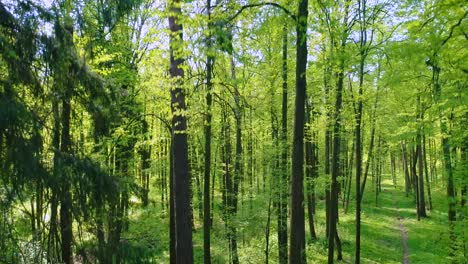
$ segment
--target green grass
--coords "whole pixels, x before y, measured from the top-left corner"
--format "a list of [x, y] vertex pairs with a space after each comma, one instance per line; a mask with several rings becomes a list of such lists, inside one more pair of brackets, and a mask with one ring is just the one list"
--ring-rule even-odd
[[[378, 205], [375, 204], [375, 193], [371, 190], [371, 182], [368, 182], [362, 205], [361, 250], [361, 263], [402, 263], [403, 256], [402, 239], [398, 218], [400, 216], [406, 228], [408, 236], [408, 251], [410, 263], [449, 263], [448, 250], [449, 240], [448, 236], [447, 203], [443, 190], [433, 189], [433, 203], [435, 207], [432, 211], [427, 211], [428, 217], [417, 221], [415, 207], [412, 195], [406, 196], [401, 186], [393, 187], [390, 180], [384, 178], [383, 189], [378, 198]], [[168, 218], [168, 212], [162, 209], [157, 203], [145, 209], [138, 208], [131, 211], [130, 229], [124, 236], [130, 243], [138, 248], [145, 248], [149, 259], [156, 263], [168, 263], [169, 259]], [[239, 211], [237, 216], [234, 220], [238, 229], [238, 242], [240, 263], [265, 263], [265, 230], [268, 207], [268, 191], [254, 195], [251, 206], [248, 197], [244, 197], [243, 203], [239, 202]], [[306, 229], [307, 239], [307, 253], [308, 263], [326, 263], [327, 253], [327, 245], [325, 237], [325, 224], [324, 201], [320, 199], [317, 204], [316, 229], [319, 240], [310, 243], [308, 225]], [[219, 194], [215, 199], [215, 212], [212, 233], [212, 253], [213, 263], [228, 263], [229, 257], [228, 243], [225, 235], [224, 223], [221, 218], [220, 207], [221, 198]], [[343, 245], [343, 263], [354, 263], [355, 216], [354, 207], [355, 201], [351, 199], [349, 213], [345, 215], [340, 203], [340, 220], [338, 228]], [[202, 220], [198, 218], [198, 212], [194, 211], [195, 228], [193, 236], [195, 263], [202, 263], [203, 257], [203, 243]], [[278, 249], [276, 234], [276, 216], [272, 210], [271, 221], [269, 258], [271, 263], [277, 263]], [[153, 190], [150, 195], [157, 201], [157, 191]]]

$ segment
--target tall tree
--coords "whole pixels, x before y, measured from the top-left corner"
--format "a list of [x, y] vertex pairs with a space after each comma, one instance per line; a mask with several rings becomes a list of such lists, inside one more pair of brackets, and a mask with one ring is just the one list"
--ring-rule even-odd
[[307, 59], [307, 30], [308, 8], [308, 0], [298, 0], [298, 12], [296, 24], [297, 39], [296, 40], [296, 90], [293, 135], [292, 164], [290, 205], [291, 209], [290, 225], [291, 229], [289, 256], [289, 263], [306, 263], [305, 240], [305, 224], [303, 198], [303, 175], [304, 153], [304, 132], [305, 110], [306, 89], [307, 85], [306, 79]]
[[212, 76], [214, 61], [212, 46], [212, 32], [211, 9], [211, 0], [207, 0], [207, 7], [208, 33], [206, 43], [206, 52], [207, 56], [206, 71], [206, 115], [205, 132], [204, 173], [204, 199], [203, 197], [204, 205], [203, 218], [204, 242], [204, 263], [207, 264], [211, 263], [211, 252], [210, 254], [211, 240], [210, 236], [211, 222], [210, 197], [210, 183], [211, 161], [211, 135], [212, 105]]
[[193, 263], [192, 225], [191, 220], [190, 191], [190, 177], [188, 155], [187, 128], [185, 93], [185, 87], [183, 86], [184, 70], [182, 66], [184, 61], [182, 52], [183, 41], [181, 4], [180, 0], [174, 0], [168, 2], [170, 9], [170, 14], [168, 18], [170, 33], [170, 67], [169, 71], [173, 81], [173, 87], [171, 87], [172, 130], [172, 157], [173, 175], [169, 175], [173, 177], [175, 218], [175, 237], [176, 263]]

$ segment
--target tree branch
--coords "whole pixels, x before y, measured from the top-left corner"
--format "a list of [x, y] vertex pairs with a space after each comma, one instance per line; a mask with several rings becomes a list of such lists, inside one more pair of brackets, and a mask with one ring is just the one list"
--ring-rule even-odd
[[237, 13], [232, 16], [228, 21], [229, 22], [233, 21], [236, 17], [240, 15], [245, 9], [256, 7], [268, 6], [272, 6], [280, 9], [284, 11], [289, 17], [295, 21], [297, 21], [297, 19], [295, 15], [291, 13], [288, 9], [279, 4], [271, 2], [262, 2], [264, 3], [251, 4], [245, 5], [240, 8], [237, 12]]

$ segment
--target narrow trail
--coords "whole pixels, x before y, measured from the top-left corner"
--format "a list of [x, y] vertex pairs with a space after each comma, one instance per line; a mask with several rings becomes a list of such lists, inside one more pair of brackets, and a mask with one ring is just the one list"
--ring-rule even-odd
[[407, 243], [408, 237], [407, 232], [404, 224], [402, 219], [398, 214], [397, 218], [399, 223], [399, 228], [402, 236], [403, 252], [403, 259], [402, 263], [404, 264], [408, 264], [409, 263], [408, 252], [408, 241]]
[[[409, 264], [408, 237], [407, 231], [403, 221], [403, 219], [400, 214], [400, 209], [398, 209], [398, 212], [397, 217], [399, 229], [401, 233], [402, 238], [403, 254], [403, 258], [402, 263], [405, 264]], [[395, 206], [395, 202], [394, 200], [394, 204]]]

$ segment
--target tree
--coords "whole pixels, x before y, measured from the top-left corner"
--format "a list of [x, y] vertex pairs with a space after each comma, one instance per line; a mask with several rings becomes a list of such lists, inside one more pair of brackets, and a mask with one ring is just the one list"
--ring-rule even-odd
[[173, 177], [175, 218], [175, 239], [176, 263], [193, 263], [193, 253], [191, 221], [190, 190], [190, 177], [188, 159], [187, 127], [186, 114], [185, 92], [183, 85], [184, 71], [182, 67], [183, 61], [181, 52], [183, 43], [183, 37], [181, 19], [181, 9], [179, 0], [175, 0], [169, 2], [171, 12], [168, 18], [170, 33], [170, 73], [174, 82], [171, 90], [172, 128], [172, 158], [173, 174], [169, 177]]
[[305, 225], [303, 201], [303, 171], [304, 155], [303, 151], [304, 135], [305, 106], [306, 90], [307, 83], [306, 80], [307, 56], [307, 29], [308, 7], [308, 0], [300, 0], [298, 3], [298, 12], [296, 24], [297, 39], [296, 40], [296, 92], [294, 118], [292, 158], [291, 191], [290, 201], [291, 211], [290, 224], [291, 228], [289, 258], [289, 263], [306, 263], [305, 240]]

